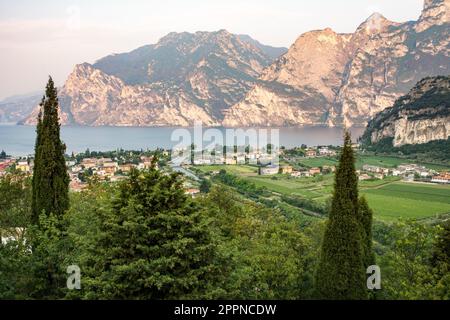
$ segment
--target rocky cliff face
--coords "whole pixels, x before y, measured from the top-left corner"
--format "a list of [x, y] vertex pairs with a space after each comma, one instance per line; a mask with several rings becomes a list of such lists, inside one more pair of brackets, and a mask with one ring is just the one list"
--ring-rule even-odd
[[340, 125], [365, 125], [372, 116], [394, 103], [396, 99], [407, 92], [421, 79], [428, 76], [450, 74], [450, 18], [450, 0], [426, 0], [422, 14], [417, 22], [397, 23], [389, 21], [379, 14], [374, 14], [352, 34], [339, 34], [329, 29], [310, 32], [300, 36], [288, 52], [267, 68], [254, 88], [247, 93], [244, 99], [225, 112], [224, 126], [245, 126], [260, 125], [273, 126], [327, 124], [331, 126]]
[[[240, 101], [256, 82], [263, 69], [274, 60], [249, 41], [244, 41], [238, 36], [231, 34], [224, 30], [216, 32], [178, 33], [170, 33], [156, 44], [143, 47], [128, 53], [112, 55], [99, 60], [93, 65], [85, 63], [76, 66], [60, 92], [61, 119], [64, 124], [74, 124], [94, 126], [108, 125], [121, 126], [190, 126], [196, 121], [202, 121], [205, 126], [219, 126], [223, 118], [223, 110]], [[32, 115], [25, 120], [25, 124], [34, 124], [38, 110], [35, 110]]]
[[392, 146], [399, 147], [408, 144], [422, 144], [437, 140], [446, 140], [450, 135], [450, 77], [441, 77], [427, 78], [421, 81], [405, 96], [397, 100], [393, 107], [386, 109], [377, 115], [369, 124], [367, 129], [362, 138], [364, 145], [374, 145], [386, 139], [392, 139]]

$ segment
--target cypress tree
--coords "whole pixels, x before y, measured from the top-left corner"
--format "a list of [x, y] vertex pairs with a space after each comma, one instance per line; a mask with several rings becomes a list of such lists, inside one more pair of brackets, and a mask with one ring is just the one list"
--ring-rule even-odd
[[34, 172], [32, 182], [32, 219], [34, 224], [38, 224], [39, 220], [39, 215], [43, 213], [47, 215], [54, 214], [59, 217], [69, 208], [69, 179], [65, 162], [64, 154], [66, 148], [60, 138], [60, 128], [58, 111], [59, 107], [58, 103], [57, 92], [51, 77], [49, 77], [45, 94], [40, 104], [41, 109], [38, 118], [35, 151]]
[[358, 180], [355, 168], [355, 161], [350, 134], [346, 132], [342, 151], [338, 168], [336, 172], [333, 198], [322, 246], [321, 255], [316, 274], [316, 294], [320, 299], [349, 300], [367, 299], [366, 278], [363, 262], [364, 256], [361, 224], [358, 215]]
[[362, 228], [363, 245], [364, 255], [363, 259], [364, 267], [366, 268], [372, 265], [375, 265], [375, 256], [373, 251], [372, 234], [373, 211], [371, 210], [365, 197], [364, 196], [360, 198], [359, 205], [359, 213], [360, 221]]

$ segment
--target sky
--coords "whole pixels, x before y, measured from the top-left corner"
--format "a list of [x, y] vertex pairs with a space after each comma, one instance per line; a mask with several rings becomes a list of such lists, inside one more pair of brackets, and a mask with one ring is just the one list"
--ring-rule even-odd
[[418, 19], [424, 0], [222, 0], [45, 0], [0, 0], [0, 99], [14, 95], [25, 94], [42, 90], [45, 86], [48, 75], [52, 76], [58, 86], [62, 85], [76, 64], [86, 62], [93, 63], [98, 59], [109, 54], [130, 51], [143, 45], [154, 43], [169, 32], [177, 32], [216, 31], [222, 29], [238, 34], [247, 34], [264, 44], [288, 47], [304, 32], [330, 27], [337, 32], [352, 32], [374, 12], [379, 12], [392, 21], [402, 22]]

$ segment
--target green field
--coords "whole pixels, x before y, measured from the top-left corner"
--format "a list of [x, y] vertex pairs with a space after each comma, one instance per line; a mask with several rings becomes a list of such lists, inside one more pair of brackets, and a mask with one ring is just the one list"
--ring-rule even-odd
[[311, 199], [320, 198], [323, 194], [319, 191], [322, 191], [326, 185], [326, 184], [332, 182], [329, 180], [325, 180], [322, 182], [314, 182], [313, 179], [288, 179], [284, 176], [276, 176], [277, 180], [272, 179], [272, 177], [267, 177], [258, 176], [254, 177], [245, 177], [250, 181], [261, 187], [265, 187], [269, 190], [283, 195], [296, 195]]
[[298, 161], [302, 166], [311, 168], [314, 167], [331, 166], [335, 166], [339, 163], [338, 162], [337, 158], [331, 157], [321, 157], [317, 158], [308, 158], [302, 159]]
[[[441, 214], [450, 213], [450, 186], [408, 183], [401, 182], [400, 178], [388, 177], [383, 180], [375, 180], [363, 181], [359, 183], [361, 193], [366, 196], [370, 206], [374, 210], [376, 217], [385, 220], [392, 220], [400, 218], [412, 218], [419, 219], [431, 217]], [[257, 186], [266, 188], [276, 195], [292, 195], [302, 197], [322, 203], [326, 202], [332, 195], [334, 179], [333, 175], [329, 175], [312, 178], [291, 178], [287, 175], [265, 176], [257, 176], [257, 167], [246, 165], [235, 166], [214, 165], [210, 166], [200, 166], [194, 167], [205, 173], [224, 169], [228, 172], [253, 183]], [[357, 167], [366, 164], [377, 165], [387, 167], [394, 167], [402, 163], [408, 162], [403, 159], [371, 156], [372, 157], [359, 157]], [[304, 159], [302, 163], [307, 166], [333, 165], [333, 158]]]
[[361, 190], [367, 198], [370, 205], [373, 209], [376, 215], [385, 220], [393, 220], [399, 217], [408, 218], [425, 218], [445, 213], [450, 213], [450, 186], [429, 185], [397, 182], [376, 188]]
[[219, 171], [223, 169], [227, 171], [229, 173], [239, 175], [257, 175], [258, 171], [258, 168], [254, 166], [246, 165], [208, 165], [206, 166], [195, 166], [194, 168], [199, 170], [204, 173]]
[[[413, 218], [418, 219], [436, 216], [440, 214], [450, 213], [450, 186], [429, 185], [399, 182], [397, 178], [390, 177], [384, 180], [366, 181], [360, 183], [361, 194], [365, 195], [371, 207], [374, 211], [377, 217], [384, 220], [391, 220], [399, 218]], [[333, 187], [333, 176], [325, 176], [323, 181], [315, 182], [311, 179], [288, 179], [285, 177], [278, 177], [276, 181], [268, 177], [245, 177], [250, 181], [254, 182], [257, 186], [263, 186], [273, 192], [285, 195], [294, 195], [304, 197], [319, 202], [324, 202], [332, 195]]]

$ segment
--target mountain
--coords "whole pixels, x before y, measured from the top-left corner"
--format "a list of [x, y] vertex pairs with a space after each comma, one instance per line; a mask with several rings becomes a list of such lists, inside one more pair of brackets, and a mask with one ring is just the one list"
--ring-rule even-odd
[[400, 147], [407, 145], [425, 144], [437, 140], [447, 140], [450, 136], [450, 76], [445, 76], [425, 78], [421, 81], [406, 95], [398, 99], [392, 107], [386, 109], [378, 114], [370, 121], [366, 130], [361, 139], [361, 141], [365, 146]]
[[418, 20], [404, 23], [396, 23], [388, 20], [378, 13], [371, 16], [352, 34], [339, 34], [330, 29], [312, 31], [300, 36], [287, 52], [264, 71], [256, 85], [247, 93], [244, 99], [225, 111], [224, 126], [272, 126], [325, 125], [334, 126], [343, 125], [365, 126], [371, 117], [394, 103], [396, 99], [408, 92], [420, 79], [430, 76], [450, 74], [450, 18], [450, 0], [426, 0], [422, 14]]
[[253, 45], [258, 48], [268, 56], [275, 60], [284, 54], [288, 51], [288, 48], [282, 47], [274, 47], [266, 45], [263, 44], [258, 41], [247, 35], [238, 35], [239, 39], [252, 45]]
[[42, 93], [32, 93], [28, 94], [10, 97], [0, 101], [0, 123], [16, 123], [21, 120], [28, 116], [39, 102], [42, 97]]
[[[85, 63], [76, 66], [60, 92], [61, 116], [63, 124], [74, 124], [94, 126], [108, 125], [121, 126], [190, 126], [197, 120], [208, 126], [220, 125], [223, 118], [223, 111], [242, 99], [258, 80], [261, 73], [274, 59], [266, 54], [251, 41], [243, 41], [240, 37], [223, 30], [215, 32], [171, 33], [161, 39], [155, 45], [148, 45], [127, 53], [111, 55], [101, 59], [92, 65]], [[22, 123], [34, 124], [38, 110], [34, 110], [33, 114]]]

